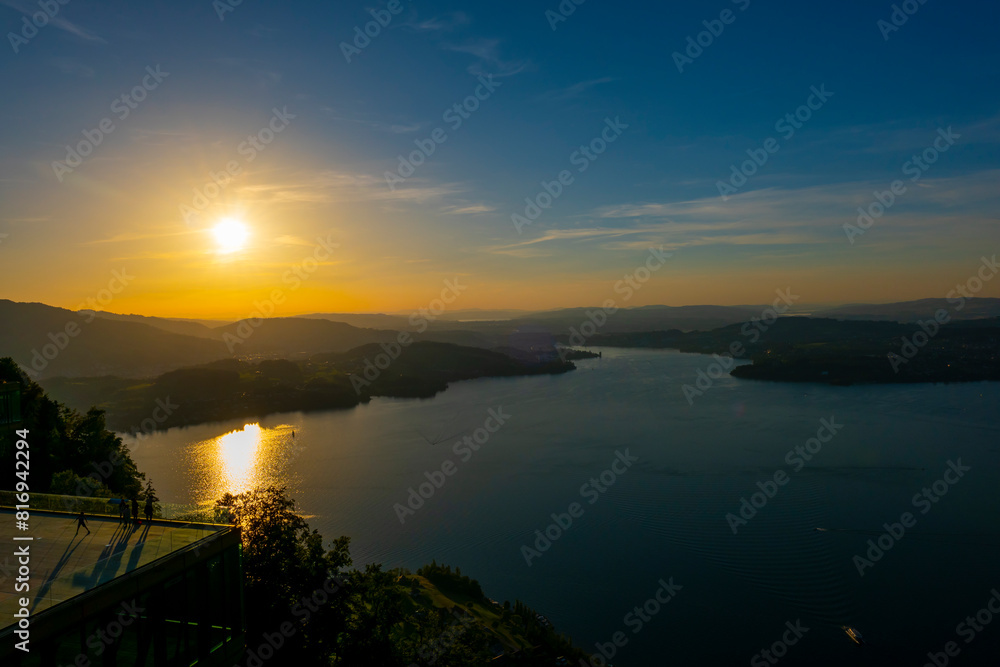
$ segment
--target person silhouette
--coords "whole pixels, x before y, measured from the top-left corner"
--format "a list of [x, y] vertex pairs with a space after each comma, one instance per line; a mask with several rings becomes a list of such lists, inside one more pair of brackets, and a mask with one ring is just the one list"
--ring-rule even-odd
[[138, 514], [139, 516], [139, 507], [136, 496], [131, 499], [131, 510], [133, 523], [137, 525], [139, 521]]
[[147, 522], [151, 521], [153, 514], [153, 502], [151, 494], [147, 494], [144, 510], [145, 517]]
[[77, 517], [78, 523], [76, 531], [74, 537], [78, 534], [80, 528], [82, 527], [87, 530], [88, 536], [91, 532], [86, 524], [84, 512], [81, 510]]

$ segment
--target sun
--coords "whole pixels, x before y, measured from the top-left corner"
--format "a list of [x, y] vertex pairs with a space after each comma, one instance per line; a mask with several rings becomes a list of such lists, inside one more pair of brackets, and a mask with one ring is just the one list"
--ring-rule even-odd
[[235, 252], [243, 248], [246, 243], [249, 233], [247, 226], [239, 220], [232, 218], [225, 218], [218, 223], [212, 230], [216, 240], [218, 252], [225, 254]]

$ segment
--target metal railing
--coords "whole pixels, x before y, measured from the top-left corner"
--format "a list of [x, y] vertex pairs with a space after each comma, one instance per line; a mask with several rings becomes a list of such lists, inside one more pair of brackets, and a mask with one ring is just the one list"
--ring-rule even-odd
[[[31, 493], [29, 503], [31, 510], [71, 513], [75, 514], [82, 511], [91, 516], [119, 517], [120, 502], [130, 503], [129, 499]], [[231, 525], [232, 519], [228, 509], [218, 507], [210, 508], [194, 505], [155, 502], [153, 518], [157, 519], [221, 525]], [[18, 504], [15, 491], [0, 490], [0, 507], [13, 508]], [[140, 519], [143, 515], [144, 503], [140, 501]]]

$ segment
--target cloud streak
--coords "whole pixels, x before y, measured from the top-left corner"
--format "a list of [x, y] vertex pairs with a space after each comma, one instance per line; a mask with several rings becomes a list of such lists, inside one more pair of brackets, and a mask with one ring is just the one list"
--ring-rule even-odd
[[[64, 31], [86, 41], [102, 43], [108, 43], [102, 37], [91, 31], [75, 24], [66, 19], [61, 12], [49, 18], [49, 25]], [[39, 6], [20, 0], [0, 0], [0, 5], [9, 7], [17, 11], [30, 18], [34, 14], [39, 12]]]

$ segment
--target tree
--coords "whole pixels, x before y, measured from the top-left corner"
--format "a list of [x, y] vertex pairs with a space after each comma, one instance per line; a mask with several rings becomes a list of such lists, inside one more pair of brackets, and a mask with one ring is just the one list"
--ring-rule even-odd
[[76, 474], [73, 470], [67, 469], [53, 475], [49, 491], [53, 494], [74, 496], [81, 495], [89, 497], [98, 497], [111, 498], [114, 494], [105, 486], [91, 477], [82, 477]]
[[[18, 428], [28, 429], [31, 448], [31, 475], [34, 491], [50, 491], [55, 473], [62, 472], [58, 482], [62, 491], [70, 495], [92, 495], [94, 490], [106, 487], [115, 495], [130, 497], [141, 492], [144, 476], [137, 468], [121, 438], [107, 429], [103, 411], [93, 408], [82, 414], [49, 398], [38, 384], [33, 382], [10, 357], [0, 359], [0, 380], [20, 384], [22, 422]], [[0, 430], [0, 457], [12, 457], [11, 449], [15, 443]], [[66, 471], [73, 472], [73, 488], [64, 488], [68, 478]], [[5, 488], [15, 488], [8, 481]]]
[[[330, 594], [331, 579], [351, 564], [348, 536], [334, 540], [329, 550], [324, 549], [322, 536], [295, 512], [295, 502], [287, 496], [285, 487], [270, 486], [235, 495], [226, 494], [217, 504], [228, 509], [241, 533], [243, 557], [248, 646], [254, 646], [256, 638], [277, 631], [284, 622], [296, 623], [297, 631], [282, 652], [287, 660], [295, 659], [297, 664], [311, 664], [316, 660], [325, 661], [339, 632], [344, 627], [350, 586], [336, 585], [336, 592]], [[318, 605], [317, 599], [326, 599]]]
[[346, 630], [337, 646], [337, 656], [343, 665], [353, 667], [393, 667], [406, 664], [400, 655], [393, 637], [393, 628], [404, 619], [403, 595], [396, 585], [396, 576], [389, 572], [383, 571], [380, 564], [368, 564], [364, 572], [356, 571], [352, 572], [354, 594], [350, 600], [350, 614]]
[[150, 500], [153, 504], [153, 516], [162, 516], [162, 508], [158, 501], [160, 500], [156, 494], [151, 480], [147, 480], [146, 487], [142, 498]]

